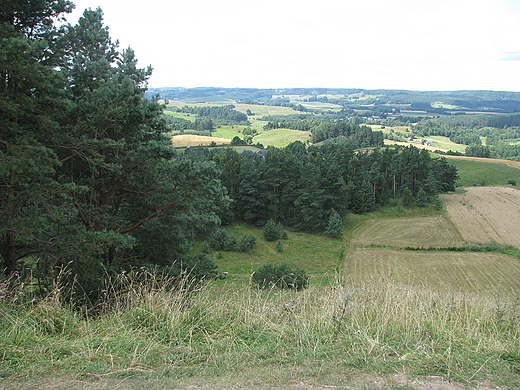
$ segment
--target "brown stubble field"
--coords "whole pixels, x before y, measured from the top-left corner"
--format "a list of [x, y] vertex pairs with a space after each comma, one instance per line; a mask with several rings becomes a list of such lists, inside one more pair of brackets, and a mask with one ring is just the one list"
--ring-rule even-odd
[[465, 241], [481, 243], [495, 242], [500, 244], [509, 245], [520, 248], [520, 191], [512, 187], [469, 187], [462, 193], [451, 194], [443, 196], [448, 214]]

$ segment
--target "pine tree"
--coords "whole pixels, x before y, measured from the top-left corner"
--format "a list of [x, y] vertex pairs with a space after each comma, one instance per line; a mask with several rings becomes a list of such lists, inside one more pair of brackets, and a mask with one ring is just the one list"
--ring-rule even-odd
[[271, 220], [268, 220], [263, 229], [263, 235], [265, 240], [268, 241], [277, 241], [280, 235], [280, 232], [274, 220], [270, 219]]
[[343, 230], [343, 222], [341, 216], [334, 210], [336, 209], [331, 209], [327, 227], [325, 231], [325, 233], [333, 236], [339, 236], [342, 234]]

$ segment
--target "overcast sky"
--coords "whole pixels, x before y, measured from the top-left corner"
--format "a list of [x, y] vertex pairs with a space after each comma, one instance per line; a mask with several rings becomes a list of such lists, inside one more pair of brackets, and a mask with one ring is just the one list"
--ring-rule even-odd
[[73, 0], [77, 9], [66, 19], [74, 24], [85, 8], [101, 8], [113, 39], [119, 39], [121, 49], [132, 46], [142, 68], [151, 64], [154, 71], [149, 83], [149, 87], [238, 87], [269, 88], [312, 87], [427, 90], [485, 90], [520, 91], [520, 0], [256, 0]]

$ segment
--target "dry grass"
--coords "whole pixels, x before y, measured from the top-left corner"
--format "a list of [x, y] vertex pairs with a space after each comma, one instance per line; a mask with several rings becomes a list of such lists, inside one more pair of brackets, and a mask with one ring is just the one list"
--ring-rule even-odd
[[[505, 357], [516, 359], [520, 334], [518, 302], [503, 296], [498, 299], [440, 288], [434, 291], [381, 279], [357, 287], [339, 284], [325, 288], [315, 286], [301, 292], [261, 291], [248, 287], [226, 290], [210, 285], [194, 294], [170, 290], [146, 276], [130, 275], [121, 282], [126, 286], [126, 293], [108, 291], [105, 313], [101, 317], [83, 319], [79, 317], [58, 330], [48, 330], [32, 310], [12, 312], [0, 329], [4, 342], [0, 347], [6, 374], [35, 377], [66, 377], [71, 388], [90, 388], [108, 383], [121, 388], [154, 388], [154, 382], [169, 388], [206, 388], [211, 383], [219, 383], [215, 388], [239, 389], [238, 383], [252, 389], [293, 387], [306, 389], [343, 388], [384, 389], [400, 374], [401, 384], [412, 383], [414, 377], [433, 376], [474, 385], [484, 380], [491, 380], [497, 385], [520, 385], [517, 377], [508, 372], [509, 364]], [[48, 311], [46, 319], [51, 322], [73, 316], [54, 299], [46, 303], [55, 309]], [[37, 379], [35, 388], [46, 388], [40, 385], [53, 380]], [[238, 382], [224, 383], [223, 378], [232, 380], [237, 373]], [[360, 375], [366, 382], [361, 384], [355, 375]], [[32, 388], [26, 384], [12, 388]]]
[[486, 243], [493, 242], [509, 245], [520, 248], [520, 231], [519, 227], [520, 215], [520, 191], [511, 187], [468, 187], [464, 193], [456, 193], [443, 196], [450, 217], [460, 232], [464, 240], [472, 242]]
[[206, 136], [186, 134], [182, 134], [180, 135], [176, 135], [171, 137], [172, 142], [173, 146], [179, 148], [188, 146], [193, 147], [202, 145], [203, 146], [207, 146], [214, 142], [218, 145], [226, 145], [231, 143], [231, 139]]

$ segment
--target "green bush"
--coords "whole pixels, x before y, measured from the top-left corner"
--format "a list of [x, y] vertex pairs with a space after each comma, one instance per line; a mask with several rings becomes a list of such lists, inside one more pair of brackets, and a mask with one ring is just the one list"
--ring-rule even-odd
[[333, 236], [339, 236], [342, 234], [343, 230], [343, 221], [341, 217], [334, 208], [332, 208], [330, 214], [327, 227], [325, 231], [325, 233]]
[[227, 241], [228, 239], [226, 230], [222, 229], [218, 229], [213, 235], [211, 242], [211, 244], [212, 248], [218, 251], [225, 250], [226, 250]]
[[244, 233], [244, 235], [243, 235], [238, 243], [238, 250], [241, 252], [247, 252], [251, 250], [256, 243], [256, 237], [251, 233]]
[[276, 223], [271, 219], [267, 221], [267, 222], [264, 226], [263, 231], [263, 235], [266, 241], [275, 241], [279, 239], [280, 235], [280, 230]]
[[307, 287], [309, 279], [304, 270], [298, 267], [293, 268], [289, 267], [285, 262], [279, 265], [267, 264], [263, 266], [253, 274], [252, 280], [259, 288], [264, 289], [274, 287], [282, 289], [288, 289], [301, 290]]

